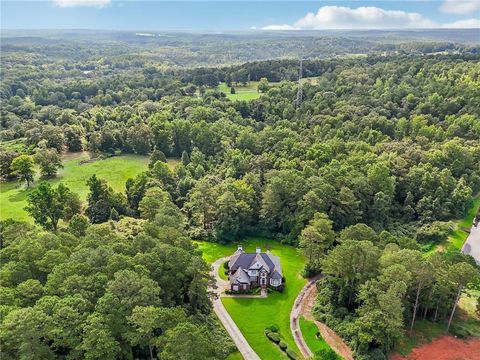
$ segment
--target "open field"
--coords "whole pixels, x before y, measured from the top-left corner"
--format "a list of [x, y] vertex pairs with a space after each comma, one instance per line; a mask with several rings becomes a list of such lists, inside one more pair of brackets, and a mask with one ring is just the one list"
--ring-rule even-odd
[[218, 86], [218, 90], [225, 93], [227, 97], [231, 100], [247, 100], [245, 101], [256, 99], [260, 97], [261, 93], [257, 89], [259, 81], [251, 81], [245, 86], [234, 86], [236, 93], [234, 94], [230, 94], [230, 88], [225, 84], [227, 83], [222, 83]]
[[[255, 298], [223, 298], [222, 302], [229, 313], [251, 346], [262, 359], [286, 359], [286, 355], [264, 335], [264, 331], [267, 326], [274, 325], [278, 328], [283, 341], [287, 343], [289, 348], [300, 354], [296, 346], [290, 330], [289, 318], [291, 309], [298, 293], [307, 281], [300, 276], [305, 263], [305, 259], [296, 248], [281, 244], [275, 241], [259, 238], [250, 238], [242, 242], [245, 251], [254, 253], [256, 245], [265, 249], [268, 244], [271, 252], [280, 257], [284, 276], [286, 280], [284, 293], [270, 292], [267, 298], [263, 299]], [[236, 250], [237, 244], [220, 245], [216, 243], [196, 242], [203, 253], [204, 259], [210, 263], [221, 257], [230, 255]]]
[[[149, 161], [148, 157], [135, 155], [122, 155], [83, 164], [78, 163], [89, 158], [88, 153], [71, 153], [64, 156], [63, 162], [64, 168], [59, 170], [57, 177], [47, 181], [55, 185], [61, 182], [70, 188], [71, 190], [79, 195], [81, 199], [85, 201], [88, 193], [88, 189], [86, 182], [91, 175], [96, 174], [99, 178], [107, 180], [108, 184], [116, 191], [124, 191], [125, 187], [125, 183], [127, 179], [135, 176], [146, 169]], [[37, 185], [39, 180], [37, 175], [36, 181], [32, 187], [28, 190], [25, 185], [17, 182], [4, 182], [0, 183], [0, 202], [1, 208], [0, 215], [0, 219], [12, 218], [16, 220], [21, 220], [32, 221], [24, 209], [26, 205], [27, 194]]]
[[[319, 329], [317, 328], [316, 324], [306, 319], [302, 316], [299, 321], [300, 325], [301, 332], [304, 339], [310, 349], [314, 354], [321, 350], [327, 350], [331, 348], [325, 340], [321, 336], [317, 337], [317, 333], [319, 333]], [[337, 355], [338, 360], [343, 358]]]

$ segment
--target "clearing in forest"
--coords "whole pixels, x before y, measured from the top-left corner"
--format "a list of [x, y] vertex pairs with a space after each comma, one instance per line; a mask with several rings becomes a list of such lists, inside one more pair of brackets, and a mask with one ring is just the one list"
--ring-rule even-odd
[[[285, 353], [265, 336], [264, 331], [267, 326], [275, 325], [278, 329], [282, 340], [287, 344], [289, 348], [300, 354], [291, 333], [290, 326], [290, 313], [294, 302], [298, 293], [307, 281], [301, 275], [305, 263], [305, 259], [298, 249], [291, 246], [281, 244], [275, 241], [261, 238], [250, 238], [241, 242], [245, 251], [254, 253], [257, 246], [263, 249], [269, 248], [272, 253], [280, 257], [284, 276], [286, 280], [283, 293], [274, 291], [270, 292], [267, 298], [222, 298], [222, 302], [230, 315], [250, 345], [261, 359], [287, 359]], [[203, 254], [204, 259], [210, 263], [222, 257], [231, 255], [237, 248], [237, 243], [222, 245], [217, 243], [201, 242], [196, 242]]]

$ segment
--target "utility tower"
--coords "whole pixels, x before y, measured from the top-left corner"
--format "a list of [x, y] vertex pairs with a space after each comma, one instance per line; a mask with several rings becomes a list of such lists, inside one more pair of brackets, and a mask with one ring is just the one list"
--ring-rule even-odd
[[301, 82], [303, 70], [303, 59], [300, 59], [300, 64], [298, 80], [298, 88], [297, 92], [296, 103], [295, 101], [296, 108], [299, 108], [301, 104], [302, 100], [302, 82]]

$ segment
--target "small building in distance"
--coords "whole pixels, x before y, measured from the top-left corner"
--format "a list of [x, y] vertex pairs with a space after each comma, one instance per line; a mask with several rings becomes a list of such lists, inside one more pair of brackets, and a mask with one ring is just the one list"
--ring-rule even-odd
[[232, 291], [246, 291], [258, 287], [270, 287], [279, 290], [283, 290], [284, 280], [279, 257], [274, 255], [268, 251], [264, 253], [257, 247], [255, 253], [245, 253], [242, 246], [238, 246], [238, 248], [228, 261], [230, 285]]

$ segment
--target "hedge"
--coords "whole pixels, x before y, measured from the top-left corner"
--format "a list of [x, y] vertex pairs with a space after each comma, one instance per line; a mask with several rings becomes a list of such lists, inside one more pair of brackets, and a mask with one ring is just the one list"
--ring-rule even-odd
[[297, 360], [298, 358], [298, 357], [297, 353], [290, 349], [287, 349], [286, 352], [287, 356], [291, 359], [293, 360]]
[[286, 351], [287, 347], [288, 347], [286, 343], [282, 341], [280, 341], [279, 346], [283, 351]]
[[280, 342], [280, 338], [278, 334], [279, 333], [271, 332], [270, 332], [265, 335], [272, 341], [277, 344]]

